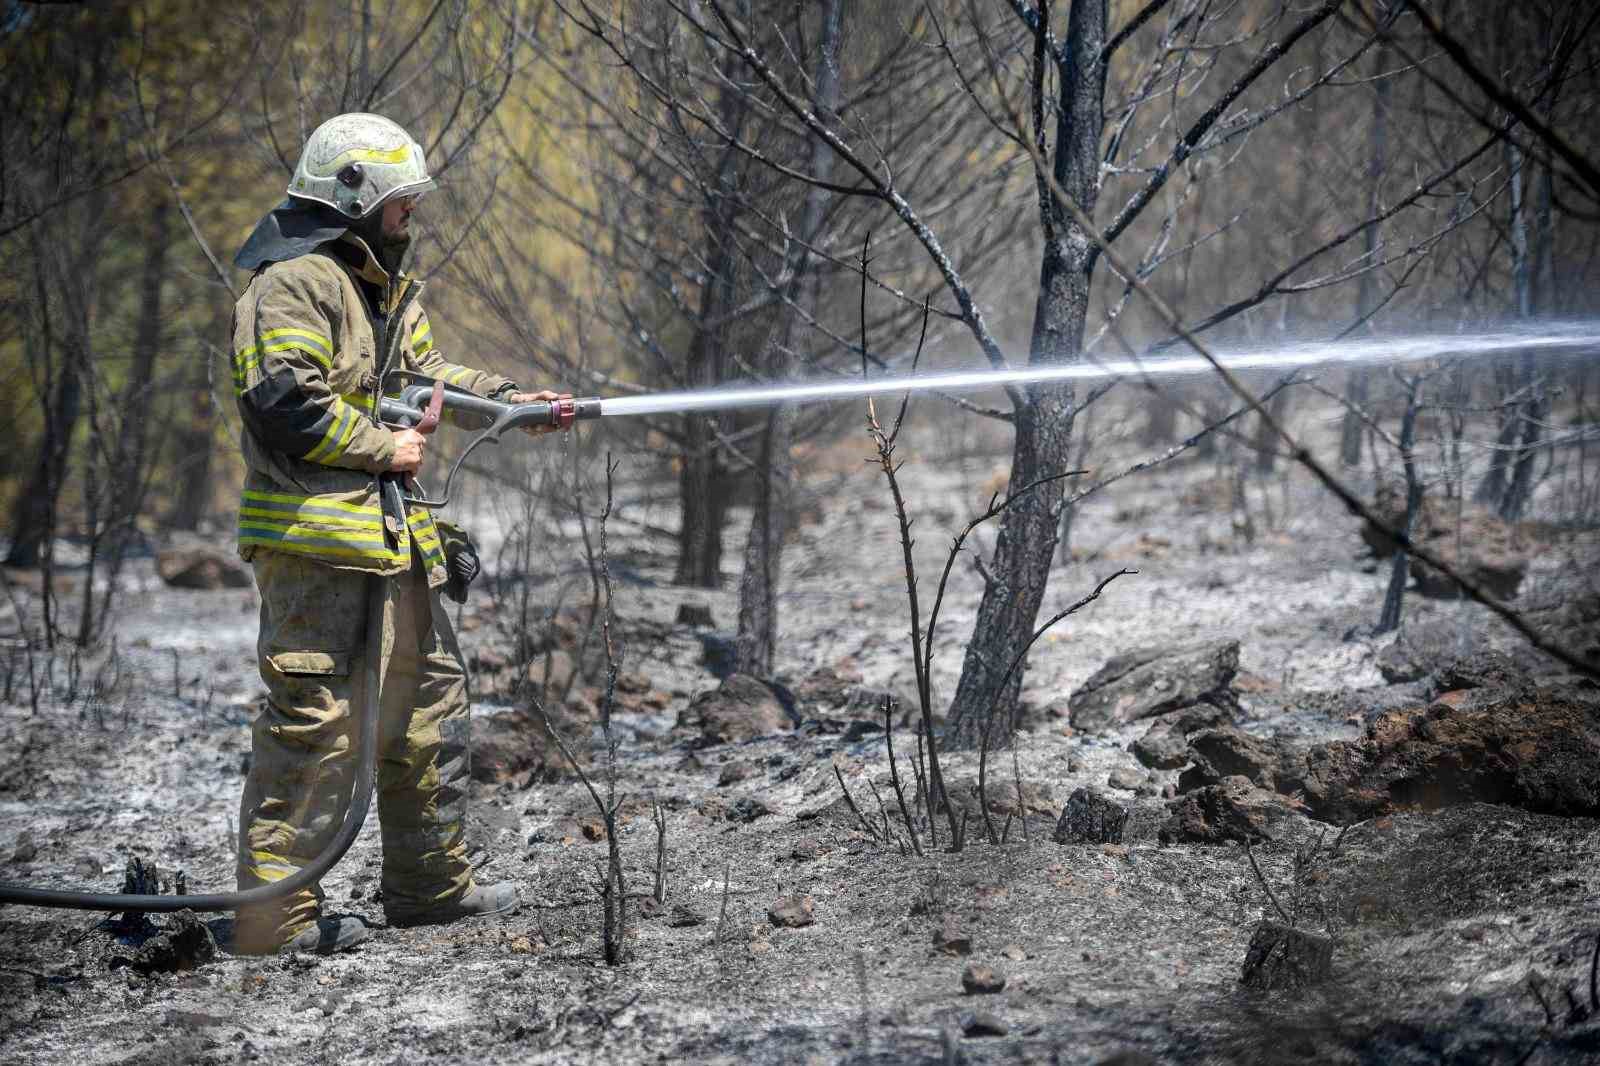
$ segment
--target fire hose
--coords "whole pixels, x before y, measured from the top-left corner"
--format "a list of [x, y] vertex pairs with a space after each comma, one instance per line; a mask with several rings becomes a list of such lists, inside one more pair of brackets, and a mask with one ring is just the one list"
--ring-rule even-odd
[[[312, 886], [344, 857], [360, 832], [370, 808], [374, 785], [378, 739], [385, 609], [388, 596], [388, 581], [376, 576], [369, 579], [364, 683], [354, 752], [356, 772], [346, 813], [331, 843], [309, 863], [281, 881], [233, 892], [162, 895], [44, 888], [0, 881], [0, 903], [85, 910], [163, 912], [185, 911], [230, 911], [274, 900]], [[398, 383], [399, 396], [383, 398], [378, 408], [381, 422], [430, 434], [445, 410], [487, 421], [489, 427], [470, 443], [449, 473], [439, 500], [430, 500], [419, 490], [403, 496], [405, 503], [433, 507], [442, 506], [449, 498], [450, 486], [466, 455], [484, 442], [495, 442], [509, 429], [536, 425], [570, 426], [574, 419], [596, 417], [598, 402], [565, 398], [549, 403], [509, 404], [488, 400], [427, 378]], [[386, 509], [399, 504], [404, 488], [396, 477], [380, 478], [380, 492]]]
[[355, 747], [356, 773], [350, 801], [335, 837], [325, 850], [307, 865], [279, 881], [244, 890], [220, 893], [169, 895], [95, 892], [64, 889], [48, 889], [12, 883], [0, 883], [0, 903], [60, 908], [112, 911], [174, 912], [180, 910], [227, 911], [275, 900], [313, 885], [344, 857], [359, 833], [369, 809], [373, 793], [378, 736], [384, 611], [387, 598], [387, 580], [373, 576], [369, 581], [364, 690]]

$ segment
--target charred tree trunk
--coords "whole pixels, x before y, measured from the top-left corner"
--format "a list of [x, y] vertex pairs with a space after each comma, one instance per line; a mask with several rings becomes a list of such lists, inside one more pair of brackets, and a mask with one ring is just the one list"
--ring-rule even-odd
[[[730, 495], [724, 446], [733, 422], [725, 412], [686, 415], [683, 423], [680, 480], [680, 522], [675, 584], [706, 588], [720, 588], [724, 530]], [[740, 170], [737, 152], [731, 145], [724, 149], [703, 213], [705, 230], [705, 281], [701, 288], [695, 333], [688, 351], [685, 379], [689, 389], [707, 389], [723, 382], [726, 374], [726, 325], [722, 320], [734, 303], [733, 271], [737, 263], [734, 248]], [[742, 127], [748, 104], [745, 93], [726, 93], [720, 105], [726, 128], [737, 133]], [[732, 54], [726, 60], [732, 70], [740, 61]]]
[[152, 436], [162, 431], [155, 415], [155, 368], [162, 348], [165, 313], [163, 298], [167, 269], [170, 207], [165, 199], [158, 200], [151, 211], [140, 283], [140, 309], [131, 364], [115, 418], [120, 437], [109, 446], [111, 483], [107, 492], [111, 508], [106, 517], [106, 546], [107, 584], [100, 614], [105, 615], [150, 484], [149, 460], [152, 453]]
[[11, 538], [5, 565], [19, 567], [37, 567], [55, 532], [58, 496], [64, 482], [72, 434], [78, 422], [82, 397], [81, 365], [75, 353], [60, 346], [55, 336], [53, 303], [49, 290], [47, 250], [35, 246], [36, 294], [40, 324], [39, 356], [43, 364], [42, 384], [43, 434], [27, 482], [14, 504], [10, 522]]
[[[1537, 387], [1537, 368], [1532, 357], [1524, 355], [1514, 367], [1507, 366], [1502, 376], [1503, 400], [1502, 422], [1488, 472], [1479, 491], [1479, 499], [1494, 505], [1502, 518], [1515, 521], [1520, 516], [1531, 493], [1534, 451], [1540, 438], [1543, 414]], [[1534, 264], [1530, 253], [1524, 185], [1525, 157], [1518, 146], [1508, 142], [1505, 149], [1509, 181], [1508, 245], [1510, 250], [1516, 316], [1524, 321], [1533, 315]]]
[[[1423, 500], [1424, 487], [1415, 462], [1416, 427], [1421, 397], [1420, 379], [1409, 379], [1407, 383], [1407, 402], [1402, 420], [1399, 442], [1407, 489], [1407, 499], [1402, 531], [1409, 537], [1413, 534]], [[1376, 631], [1379, 635], [1400, 628], [1405, 588], [1409, 580], [1409, 553], [1402, 545], [1394, 554], [1390, 578]]]
[[[793, 436], [794, 410], [784, 404], [768, 412], [760, 441], [757, 496], [746, 546], [740, 588], [738, 630], [736, 640], [736, 670], [757, 676], [768, 676], [773, 673], [783, 546], [788, 530], [793, 474], [789, 454]], [[790, 267], [787, 300], [778, 329], [779, 343], [769, 345], [768, 369], [775, 381], [791, 378], [794, 312], [787, 307], [800, 296], [811, 247], [822, 232], [827, 204], [824, 190], [814, 185], [806, 193], [801, 232], [806, 239], [799, 243]], [[813, 106], [823, 121], [831, 121], [839, 96], [839, 51], [844, 0], [828, 0], [823, 14]], [[810, 172], [826, 181], [835, 157], [822, 138], [812, 137]]]
[[788, 532], [792, 471], [787, 455], [793, 436], [794, 409], [785, 405], [767, 412], [758, 458], [760, 482], [745, 551], [740, 590], [735, 671], [763, 677], [773, 674], [778, 616], [777, 601], [783, 545]]
[[[218, 357], [211, 354], [209, 345], [201, 345], [201, 355], [191, 359], [182, 387], [184, 417], [180, 419], [173, 440], [175, 454], [173, 461], [179, 483], [176, 501], [166, 521], [169, 528], [194, 532], [199, 530], [211, 507], [214, 493], [212, 471], [216, 449], [216, 401], [214, 397], [212, 375], [218, 364]], [[230, 317], [227, 307], [220, 300], [206, 335], [227, 341]]]
[[[959, 747], [976, 747], [986, 732], [996, 745], [1010, 745], [1021, 672], [1013, 672], [1003, 691], [999, 688], [1009, 663], [1028, 643], [1043, 596], [1060, 526], [1064, 482], [1056, 481], [1036, 487], [1005, 512], [950, 715], [950, 742]], [[1059, 186], [1092, 219], [1098, 195], [1105, 73], [1106, 0], [1080, 0], [1071, 7], [1066, 38], [1067, 60], [1061, 66], [1052, 173]], [[1079, 357], [1089, 303], [1095, 245], [1067, 215], [1039, 174], [1039, 197], [1044, 240], [1039, 289], [1030, 346], [1030, 366], [1074, 361]], [[1028, 387], [1025, 402], [1015, 408], [1015, 442], [1008, 492], [1014, 493], [1037, 480], [1067, 470], [1075, 391], [1069, 386]]]
[[[1368, 214], [1375, 217], [1382, 209], [1381, 184], [1387, 165], [1387, 122], [1389, 106], [1390, 80], [1385, 74], [1390, 55], [1385, 38], [1374, 49], [1374, 67], [1378, 74], [1374, 89], [1368, 160]], [[1346, 388], [1347, 407], [1341, 426], [1341, 461], [1349, 467], [1360, 463], [1364, 426], [1359, 413], [1368, 404], [1370, 388], [1368, 371], [1353, 368], [1349, 373]], [[1375, 313], [1378, 301], [1378, 273], [1370, 266], [1380, 256], [1381, 236], [1379, 226], [1375, 223], [1366, 228], [1364, 238], [1367, 269], [1359, 278], [1357, 316], [1363, 321]]]

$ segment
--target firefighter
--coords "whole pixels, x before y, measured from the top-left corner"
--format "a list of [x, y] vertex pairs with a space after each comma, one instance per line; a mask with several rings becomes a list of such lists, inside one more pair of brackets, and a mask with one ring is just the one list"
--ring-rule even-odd
[[[519, 902], [512, 884], [476, 884], [463, 840], [469, 760], [466, 673], [439, 591], [462, 597], [477, 563], [469, 548], [452, 554], [427, 510], [404, 505], [382, 482], [415, 473], [423, 464], [426, 438], [412, 430], [387, 428], [374, 417], [381, 380], [392, 369], [415, 371], [492, 398], [521, 402], [556, 398], [552, 392], [525, 393], [509, 379], [450, 362], [438, 350], [419, 297], [424, 284], [403, 274], [411, 213], [433, 186], [421, 147], [399, 125], [378, 115], [354, 113], [331, 118], [309, 136], [282, 203], [261, 220], [234, 260], [253, 276], [234, 308], [232, 358], [246, 472], [239, 510], [238, 545], [260, 588], [259, 668], [269, 696], [253, 728], [253, 756], [241, 803], [237, 879], [240, 890], [279, 880], [313, 860], [334, 836], [352, 790], [355, 719], [366, 704], [369, 595], [382, 603], [377, 789], [383, 848], [382, 903], [390, 925], [430, 924], [508, 912]], [[360, 919], [323, 916], [320, 887], [238, 912], [234, 946], [241, 954], [342, 950], [366, 937]]]

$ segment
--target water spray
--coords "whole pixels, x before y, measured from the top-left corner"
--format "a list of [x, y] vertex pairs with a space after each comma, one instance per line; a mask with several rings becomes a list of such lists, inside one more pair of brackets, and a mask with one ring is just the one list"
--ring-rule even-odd
[[[918, 392], [967, 393], [1012, 386], [1201, 376], [1215, 373], [1211, 364], [1199, 356], [1156, 356], [999, 370], [951, 371], [750, 387], [730, 386], [619, 397], [564, 397], [552, 402], [504, 404], [409, 373], [391, 375], [387, 391], [399, 394], [382, 400], [379, 413], [386, 423], [407, 426], [421, 424], [441, 408], [478, 418], [486, 428], [472, 439], [449, 472], [440, 496], [412, 495], [406, 502], [436, 508], [449, 502], [451, 486], [467, 457], [483, 443], [496, 443], [510, 429], [534, 426], [570, 427], [575, 421], [656, 414], [678, 414], [845, 401], [875, 396]], [[1439, 359], [1478, 359], [1511, 353], [1553, 355], [1569, 354], [1600, 348], [1600, 323], [1571, 322], [1511, 326], [1478, 333], [1433, 333], [1236, 348], [1218, 355], [1226, 369], [1239, 372], [1376, 367]]]

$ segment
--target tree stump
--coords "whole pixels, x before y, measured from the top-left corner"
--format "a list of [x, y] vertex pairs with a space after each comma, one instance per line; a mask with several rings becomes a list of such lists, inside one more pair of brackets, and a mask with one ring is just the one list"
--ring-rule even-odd
[[1325, 980], [1331, 973], [1333, 943], [1329, 938], [1271, 921], [1261, 921], [1252, 937], [1243, 966], [1241, 981], [1245, 986], [1259, 991], [1278, 990], [1298, 991]]
[[1052, 837], [1056, 843], [1121, 843], [1129, 813], [1128, 809], [1099, 793], [1080, 787], [1069, 796]]

